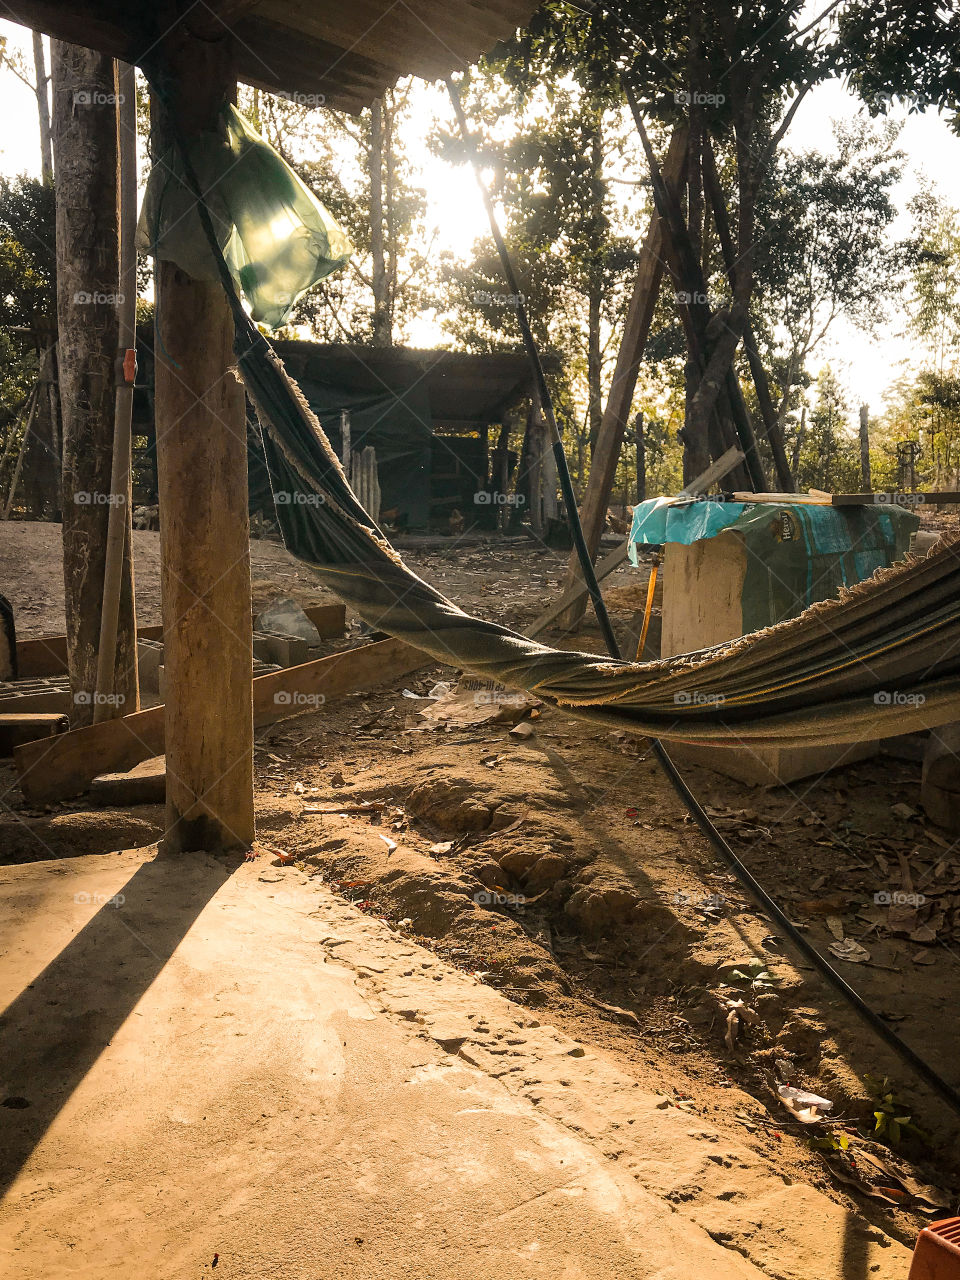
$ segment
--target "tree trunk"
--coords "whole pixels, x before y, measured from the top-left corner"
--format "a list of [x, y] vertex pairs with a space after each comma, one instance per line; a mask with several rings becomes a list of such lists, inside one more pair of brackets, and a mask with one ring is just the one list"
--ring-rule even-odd
[[394, 90], [388, 90], [384, 99], [383, 157], [384, 161], [384, 202], [387, 272], [387, 302], [390, 327], [390, 342], [392, 346], [399, 273], [399, 253], [396, 199], [396, 157], [395, 146], [396, 98]]
[[[156, 400], [166, 700], [165, 723], [167, 779], [165, 851], [246, 849], [254, 840], [253, 777], [252, 616], [244, 391], [232, 370], [234, 323], [220, 283], [193, 280], [172, 262], [158, 262]], [[154, 99], [154, 131], [160, 155], [174, 147], [174, 123], [186, 143], [214, 127], [224, 101], [235, 97], [236, 82], [230, 41], [222, 38], [205, 40], [181, 27], [172, 29], [165, 48], [167, 87], [162, 106]]]
[[794, 444], [791, 462], [791, 468], [794, 479], [794, 490], [798, 481], [798, 473], [800, 457], [806, 433], [806, 404], [801, 409], [801, 413], [797, 433]]
[[[115, 362], [118, 348], [119, 226], [117, 87], [113, 59], [55, 40], [52, 45], [53, 97], [53, 145], [57, 182], [58, 332], [59, 385], [63, 427], [63, 545], [68, 664], [74, 705], [73, 726], [89, 724], [93, 718], [111, 480], [114, 415]], [[112, 707], [117, 715], [136, 708], [134, 612], [129, 560], [122, 581]]]
[[642, 411], [637, 414], [635, 430], [636, 450], [636, 502], [640, 503], [646, 500], [646, 464], [644, 422], [644, 415]]
[[53, 159], [53, 145], [48, 93], [48, 80], [42, 34], [34, 30], [33, 35], [33, 54], [35, 70], [35, 88], [38, 110], [41, 157], [41, 173], [44, 182], [52, 181], [54, 176]]
[[601, 320], [601, 299], [599, 287], [592, 287], [588, 302], [588, 344], [587, 363], [588, 385], [588, 441], [591, 458], [595, 449], [601, 428], [602, 420], [602, 359], [600, 326]]
[[531, 404], [527, 427], [528, 443], [528, 472], [529, 516], [531, 530], [538, 538], [542, 538], [544, 531], [542, 496], [544, 428], [543, 417], [538, 400], [535, 397]]
[[373, 344], [379, 346], [392, 346], [392, 330], [384, 226], [383, 150], [384, 140], [384, 112], [382, 100], [376, 99], [371, 106], [371, 134], [369, 158], [371, 242], [373, 305]]

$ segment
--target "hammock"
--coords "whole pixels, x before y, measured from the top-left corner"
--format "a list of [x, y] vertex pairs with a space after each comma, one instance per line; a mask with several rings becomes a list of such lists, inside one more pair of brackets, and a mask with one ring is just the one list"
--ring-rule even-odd
[[416, 646], [437, 660], [511, 687], [521, 688], [578, 716], [653, 737], [728, 746], [801, 745], [853, 741], [904, 732], [960, 718], [960, 543], [946, 542], [924, 559], [914, 558], [809, 609], [795, 619], [709, 649], [643, 664], [546, 647], [502, 626], [467, 614], [409, 569], [354, 496], [339, 461], [306, 402], [266, 339], [251, 323], [236, 300], [238, 368], [258, 416], [279, 526], [288, 551], [315, 569], [325, 584], [372, 626]]
[[321, 426], [272, 347], [245, 312], [189, 157], [181, 148], [184, 172], [196, 202], [196, 212], [234, 316], [238, 369], [258, 417], [278, 524], [288, 551], [317, 571], [323, 582], [368, 623], [424, 651], [434, 659], [507, 686], [523, 689], [577, 716], [659, 739], [724, 746], [803, 745], [868, 740], [960, 719], [960, 539], [945, 541], [923, 560], [913, 558], [841, 593], [838, 599], [815, 604], [795, 619], [712, 648], [643, 664], [549, 648], [497, 624], [467, 614], [411, 571], [358, 501]]

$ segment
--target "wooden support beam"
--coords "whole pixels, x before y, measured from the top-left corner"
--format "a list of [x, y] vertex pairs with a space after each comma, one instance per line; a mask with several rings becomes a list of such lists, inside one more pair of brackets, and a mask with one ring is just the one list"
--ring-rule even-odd
[[[233, 371], [234, 322], [219, 282], [194, 280], [170, 260], [156, 263], [157, 293], [156, 393], [158, 486], [161, 517], [161, 580], [166, 688], [165, 733], [168, 773], [165, 851], [247, 849], [254, 841], [252, 673], [252, 623], [245, 409], [243, 390]], [[216, 128], [220, 109], [236, 92], [232, 39], [199, 40], [182, 24], [175, 27], [161, 45], [166, 77], [164, 98], [152, 102], [155, 141], [160, 154], [177, 154], [178, 146]]]
[[730, 473], [744, 458], [743, 450], [733, 446], [681, 490], [681, 496], [698, 496], [705, 493], [714, 485]]
[[[15, 761], [23, 794], [31, 804], [47, 803], [83, 792], [98, 774], [126, 771], [145, 760], [165, 753], [165, 707], [161, 705], [118, 720], [103, 722], [66, 733], [56, 740], [31, 742], [15, 750]], [[259, 677], [251, 683], [252, 696], [248, 699], [233, 691], [237, 701], [251, 706], [251, 716], [259, 727], [322, 704], [346, 693], [377, 686], [436, 661], [422, 651], [393, 638], [332, 655], [306, 664]]]
[[[594, 561], [597, 556], [624, 436], [636, 387], [640, 364], [654, 314], [664, 272], [661, 220], [658, 214], [653, 215], [641, 248], [638, 271], [625, 322], [624, 331], [596, 445], [594, 449], [587, 488], [580, 506], [580, 517], [588, 550]], [[681, 181], [687, 153], [686, 129], [677, 129], [671, 138], [663, 168], [664, 179], [674, 190]], [[564, 627], [569, 630], [576, 625], [586, 608], [586, 596], [578, 593], [563, 620]], [[579, 560], [575, 549], [571, 554], [564, 586], [564, 594], [573, 590], [581, 579]]]

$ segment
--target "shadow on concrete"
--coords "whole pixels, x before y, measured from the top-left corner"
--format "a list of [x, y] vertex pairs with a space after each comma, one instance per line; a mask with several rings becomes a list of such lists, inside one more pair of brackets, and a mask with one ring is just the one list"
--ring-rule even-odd
[[[61, 1110], [164, 967], [199, 915], [241, 862], [241, 858], [196, 854], [180, 859], [158, 856], [142, 864], [126, 883], [113, 890], [123, 903], [105, 902], [83, 928], [3, 1012], [0, 1021], [0, 1195], [4, 1195]], [[171, 865], [176, 864], [179, 872], [171, 876]]]

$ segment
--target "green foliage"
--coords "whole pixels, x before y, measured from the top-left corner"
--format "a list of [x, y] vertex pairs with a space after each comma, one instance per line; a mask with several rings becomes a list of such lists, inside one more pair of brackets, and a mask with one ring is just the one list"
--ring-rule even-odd
[[894, 101], [906, 104], [912, 112], [931, 106], [948, 115], [954, 130], [960, 132], [960, 10], [954, 5], [939, 0], [853, 0], [839, 11], [839, 64], [873, 113], [887, 112]]
[[[373, 337], [374, 304], [371, 259], [371, 116], [368, 110], [358, 118], [301, 102], [297, 99], [248, 90], [240, 104], [265, 138], [274, 146], [324, 204], [348, 234], [357, 251], [348, 269], [333, 274], [301, 299], [289, 323], [291, 334], [299, 326], [308, 326], [319, 341], [369, 342]], [[392, 320], [401, 337], [405, 324], [427, 304], [432, 245], [428, 242], [424, 223], [425, 191], [417, 185], [402, 139], [412, 124], [410, 101], [411, 81], [407, 80], [385, 94], [383, 105], [385, 128], [381, 175], [384, 187], [389, 306]]]
[[906, 330], [927, 354], [924, 363], [895, 384], [873, 440], [880, 468], [875, 481], [892, 488], [900, 485], [895, 450], [898, 441], [913, 440], [919, 448], [917, 479], [922, 487], [955, 488], [960, 478], [960, 212], [941, 201], [930, 190], [923, 190], [910, 205], [914, 216], [914, 251], [905, 303]]
[[904, 1137], [914, 1137], [925, 1143], [929, 1141], [928, 1135], [913, 1123], [911, 1115], [903, 1113], [903, 1105], [897, 1097], [890, 1079], [885, 1076], [882, 1080], [867, 1073], [864, 1078], [871, 1096], [878, 1105], [873, 1112], [875, 1122], [874, 1137], [892, 1146], [897, 1146]]
[[56, 306], [55, 196], [53, 186], [25, 176], [0, 179], [0, 326], [25, 328], [39, 338], [54, 331]]
[[[611, 166], [621, 164], [628, 132], [619, 109], [584, 92], [549, 64], [537, 64], [537, 76], [518, 76], [515, 49], [486, 65], [470, 79], [465, 105], [469, 118], [485, 122], [480, 158], [485, 171], [493, 173], [492, 193], [501, 207], [503, 229], [535, 335], [541, 344], [561, 356], [566, 377], [557, 381], [562, 417], [578, 439], [575, 469], [581, 481], [586, 475], [585, 438], [599, 426], [604, 366], [615, 355], [630, 283], [637, 267], [635, 233], [626, 224], [608, 180]], [[479, 351], [519, 347], [516, 300], [508, 294], [492, 240], [478, 241], [470, 261], [442, 263], [444, 326], [459, 347]], [[452, 161], [463, 157], [462, 143], [454, 133], [439, 130], [434, 138], [437, 151]], [[573, 393], [588, 409], [583, 419], [575, 418], [569, 405]]]
[[40, 351], [55, 333], [56, 317], [55, 197], [52, 185], [23, 176], [14, 178], [0, 178], [0, 450], [19, 441], [22, 429], [22, 416], [27, 397], [40, 371]]
[[832, 324], [841, 316], [868, 332], [886, 317], [886, 305], [902, 292], [904, 271], [914, 249], [914, 241], [891, 241], [889, 231], [897, 212], [891, 194], [901, 176], [904, 153], [895, 148], [898, 128], [890, 123], [879, 129], [864, 120], [835, 125], [836, 153], [830, 155], [815, 151], [783, 154], [763, 189], [758, 215], [757, 295], [753, 310], [758, 330], [767, 336], [768, 364], [787, 406], [793, 392], [803, 384], [805, 363], [825, 338]]
[[816, 397], [800, 447], [797, 480], [800, 493], [813, 487], [830, 492], [856, 492], [860, 486], [860, 466], [859, 437], [850, 424], [850, 410], [838, 380], [828, 365], [821, 372], [816, 383]]
[[759, 992], [772, 989], [779, 979], [767, 967], [765, 962], [758, 958], [753, 958], [747, 967], [746, 971], [738, 969], [732, 970], [729, 976], [731, 981], [753, 992]]

